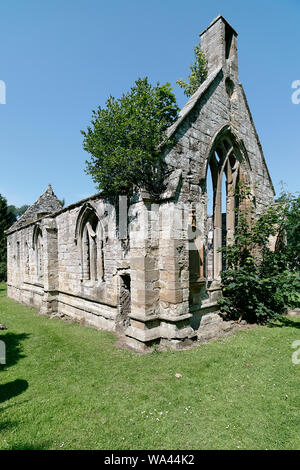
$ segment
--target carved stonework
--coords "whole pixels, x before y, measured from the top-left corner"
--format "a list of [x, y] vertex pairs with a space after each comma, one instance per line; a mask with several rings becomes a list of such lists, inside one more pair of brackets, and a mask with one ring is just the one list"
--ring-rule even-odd
[[204, 340], [227, 329], [216, 314], [220, 287], [220, 273], [226, 267], [220, 249], [233, 242], [237, 220], [238, 199], [234, 196], [239, 180], [246, 182], [253, 194], [258, 213], [274, 198], [274, 192], [260, 143], [243, 89], [238, 77], [237, 33], [223, 17], [219, 15], [201, 35], [202, 48], [208, 61], [208, 76], [181, 111], [177, 121], [166, 131], [173, 144], [162, 151], [167, 173], [160, 196], [155, 201], [144, 191], [115, 205], [98, 194], [69, 206], [62, 208], [50, 185], [41, 196], [8, 231], [8, 295], [21, 302], [40, 308], [42, 313], [68, 317], [94, 327], [118, 332], [126, 336], [128, 344], [141, 350], [158, 343], [176, 348], [195, 339]]

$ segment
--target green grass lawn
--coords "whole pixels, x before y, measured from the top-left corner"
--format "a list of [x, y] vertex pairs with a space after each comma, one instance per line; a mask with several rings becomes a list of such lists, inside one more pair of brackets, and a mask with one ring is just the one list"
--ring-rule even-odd
[[[300, 339], [300, 320], [289, 320], [272, 327], [257, 327], [190, 350], [142, 355], [115, 347], [116, 336], [72, 323], [35, 315], [36, 311], [6, 298], [5, 284], [0, 284], [0, 323], [4, 323], [8, 329], [0, 332], [0, 340], [4, 340], [7, 346], [7, 365], [0, 365], [0, 449], [300, 449], [300, 411], [299, 389], [300, 366], [292, 363], [292, 342]], [[176, 373], [182, 374], [182, 378], [175, 378]]]

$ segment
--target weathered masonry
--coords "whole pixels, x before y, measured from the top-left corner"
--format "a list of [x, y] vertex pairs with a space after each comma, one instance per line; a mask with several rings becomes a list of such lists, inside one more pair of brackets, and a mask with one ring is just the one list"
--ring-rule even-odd
[[39, 307], [41, 312], [68, 316], [90, 325], [124, 334], [130, 345], [141, 350], [154, 343], [177, 345], [184, 341], [199, 337], [207, 330], [213, 335], [221, 324], [216, 314], [218, 297], [220, 293], [220, 273], [224, 266], [219, 247], [231, 242], [235, 229], [236, 185], [242, 179], [252, 190], [258, 213], [274, 198], [274, 191], [258, 137], [242, 86], [238, 80], [237, 33], [223, 17], [219, 15], [201, 35], [202, 48], [208, 61], [208, 77], [183, 108], [177, 121], [169, 130], [175, 141], [174, 146], [163, 155], [171, 172], [166, 182], [166, 188], [159, 201], [154, 201], [144, 192], [130, 202], [121, 197], [115, 205], [103, 200], [100, 194], [62, 209], [50, 186], [8, 232], [8, 296], [21, 302]]

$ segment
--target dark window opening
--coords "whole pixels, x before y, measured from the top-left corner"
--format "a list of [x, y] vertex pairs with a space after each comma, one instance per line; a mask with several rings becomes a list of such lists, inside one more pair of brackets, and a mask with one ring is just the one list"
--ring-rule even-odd
[[87, 280], [91, 281], [104, 280], [103, 247], [102, 231], [100, 223], [95, 213], [91, 211], [88, 211], [84, 219], [81, 232], [81, 250], [82, 272], [82, 280]]
[[233, 38], [233, 32], [230, 27], [229, 28], [226, 24], [225, 35], [225, 51], [226, 59], [230, 59], [229, 58], [231, 55], [232, 46]]
[[17, 264], [19, 268], [20, 265], [20, 243], [18, 240], [17, 245]]
[[123, 330], [124, 329], [128, 327], [130, 322], [129, 315], [131, 311], [131, 279], [129, 274], [123, 274], [125, 275], [121, 275], [120, 296], [120, 326]]

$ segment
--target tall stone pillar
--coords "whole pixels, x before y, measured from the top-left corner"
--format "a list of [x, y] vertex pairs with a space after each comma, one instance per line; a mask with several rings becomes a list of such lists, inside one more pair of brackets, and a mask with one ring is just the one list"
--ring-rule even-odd
[[41, 310], [41, 313], [50, 314], [57, 312], [58, 279], [58, 253], [57, 230], [55, 219], [49, 218], [45, 218], [43, 221], [43, 237], [44, 267], [44, 272], [43, 276], [44, 284], [44, 293]]
[[131, 302], [130, 325], [125, 332], [128, 344], [140, 349], [144, 349], [156, 343], [173, 346], [185, 339], [190, 338], [195, 334], [190, 326], [189, 299], [188, 241], [184, 236], [184, 231], [182, 226], [183, 208], [176, 208], [174, 203], [153, 204], [149, 201], [144, 201], [136, 204], [131, 210], [131, 218], [133, 222], [131, 227], [130, 240]]
[[220, 66], [225, 66], [230, 77], [235, 83], [238, 79], [238, 68], [237, 45], [237, 33], [227, 21], [225, 18], [220, 15], [200, 34], [201, 42], [201, 47], [206, 57], [208, 70], [208, 75]]
[[130, 225], [130, 264], [131, 286], [131, 301], [130, 324], [125, 332], [128, 344], [138, 349], [142, 350], [160, 338], [159, 305], [159, 287], [158, 258], [157, 220], [155, 219], [158, 212], [155, 205], [151, 206], [151, 200], [142, 200], [130, 207], [130, 217], [132, 221]]
[[159, 261], [160, 283], [160, 325], [161, 343], [175, 347], [184, 340], [189, 339], [196, 335], [190, 325], [191, 315], [189, 311], [189, 243], [188, 236], [189, 212], [177, 205], [173, 202], [169, 202], [161, 207], [161, 221], [162, 219], [159, 241]]

